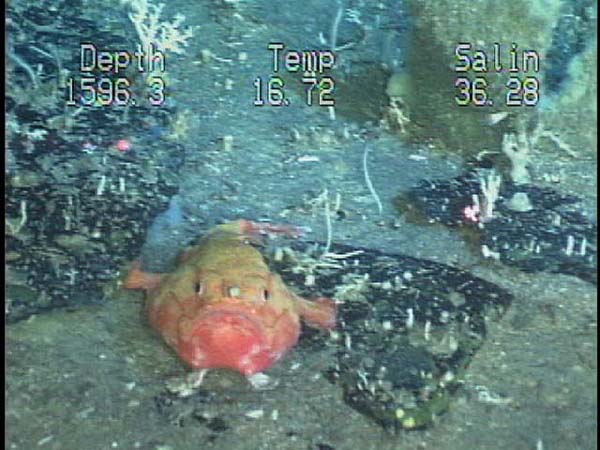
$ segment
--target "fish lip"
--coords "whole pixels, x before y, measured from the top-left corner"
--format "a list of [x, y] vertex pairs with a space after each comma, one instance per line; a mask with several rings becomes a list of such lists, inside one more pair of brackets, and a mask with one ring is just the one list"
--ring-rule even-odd
[[262, 333], [263, 332], [263, 328], [260, 322], [246, 313], [243, 312], [225, 309], [217, 309], [213, 310], [207, 311], [197, 317], [195, 321], [196, 323], [195, 330], [199, 324], [204, 324], [205, 320], [217, 324], [219, 322], [215, 319], [235, 318], [242, 320], [238, 323], [249, 324], [253, 328]]
[[221, 306], [205, 310], [194, 319], [189, 337], [193, 339], [196, 336], [204, 335], [206, 337], [215, 338], [222, 332], [231, 336], [239, 335], [244, 336], [248, 339], [252, 338], [262, 347], [266, 341], [266, 331], [261, 321], [255, 317], [251, 313], [239, 308]]
[[269, 348], [268, 339], [264, 328], [260, 322], [242, 311], [232, 310], [228, 308], [212, 308], [208, 311], [205, 311], [194, 319], [186, 337], [180, 340], [179, 351], [181, 355], [192, 367], [207, 368], [226, 367], [246, 373], [251, 373], [256, 363], [255, 358], [265, 359], [265, 352]]
[[263, 327], [261, 321], [256, 317], [259, 313], [254, 307], [237, 302], [222, 302], [218, 304], [208, 306], [205, 308], [196, 316], [195, 321], [203, 320], [208, 317], [225, 316], [239, 317], [255, 326], [263, 331]]

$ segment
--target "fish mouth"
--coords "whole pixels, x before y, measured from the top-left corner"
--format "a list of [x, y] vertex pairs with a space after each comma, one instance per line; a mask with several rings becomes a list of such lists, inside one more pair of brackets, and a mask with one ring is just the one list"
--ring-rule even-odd
[[262, 327], [258, 321], [244, 313], [227, 311], [212, 311], [203, 315], [196, 320], [194, 327], [194, 335], [204, 334], [212, 338], [219, 337], [224, 340], [228, 335], [235, 336], [261, 336], [263, 333]]
[[268, 347], [264, 330], [259, 321], [242, 312], [237, 312], [226, 310], [213, 310], [205, 312], [194, 320], [191, 326], [191, 332], [184, 341], [180, 343], [179, 349], [182, 357], [194, 368], [230, 368], [243, 372], [249, 371], [253, 361]]

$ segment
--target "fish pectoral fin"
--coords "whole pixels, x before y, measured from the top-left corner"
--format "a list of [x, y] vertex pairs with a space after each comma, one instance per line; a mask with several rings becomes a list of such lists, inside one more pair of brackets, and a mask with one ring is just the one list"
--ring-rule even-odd
[[127, 289], [134, 289], [149, 290], [154, 288], [160, 284], [164, 275], [162, 274], [145, 272], [141, 270], [141, 263], [139, 259], [134, 261], [130, 272], [124, 282], [123, 286]]
[[331, 329], [335, 328], [336, 323], [337, 309], [335, 301], [329, 298], [324, 297], [320, 297], [310, 300], [295, 296], [298, 307], [298, 310], [300, 315], [309, 326], [320, 328]]

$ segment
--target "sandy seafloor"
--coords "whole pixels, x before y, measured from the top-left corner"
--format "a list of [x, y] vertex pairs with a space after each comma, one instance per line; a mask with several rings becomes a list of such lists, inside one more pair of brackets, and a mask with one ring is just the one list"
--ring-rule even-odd
[[[304, 107], [256, 110], [249, 106], [253, 88], [223, 90], [223, 81], [228, 78], [237, 86], [249, 86], [254, 75], [268, 72], [268, 56], [262, 47], [273, 35], [271, 28], [240, 23], [245, 50], [252, 57], [241, 66], [215, 62], [208, 65], [186, 65], [182, 58], [174, 91], [180, 107], [191, 110], [196, 118], [184, 144], [197, 151], [180, 175], [189, 203], [204, 202], [204, 209], [224, 218], [250, 216], [311, 226], [313, 239], [325, 239], [323, 216], [293, 211], [281, 218], [285, 205], [295, 204], [310, 191], [314, 196], [326, 187], [332, 196], [338, 192], [347, 217], [332, 224], [334, 241], [406, 254], [470, 269], [472, 273], [508, 289], [515, 296], [512, 306], [499, 322], [488, 324], [488, 339], [474, 359], [449, 411], [426, 430], [390, 433], [343, 403], [341, 389], [325, 380], [321, 373], [331, 361], [332, 347], [326, 344], [327, 338], [299, 347], [268, 372], [280, 384], [267, 391], [253, 391], [240, 376], [216, 371], [207, 375], [206, 388], [229, 392], [222, 401], [209, 403], [199, 418], [197, 405], [173, 410], [157, 407], [156, 400], [164, 391], [165, 380], [187, 370], [148, 328], [142, 313], [142, 296], [131, 293], [115, 292], [100, 305], [71, 312], [56, 310], [7, 326], [6, 441], [7, 449], [114, 449], [181, 450], [206, 448], [223, 449], [440, 449], [580, 449], [597, 449], [597, 287], [573, 277], [547, 273], [525, 274], [516, 269], [483, 261], [469, 250], [459, 234], [439, 226], [428, 227], [407, 223], [392, 207], [393, 196], [423, 178], [449, 178], [461, 172], [461, 159], [406, 145], [396, 136], [384, 134], [370, 144], [369, 171], [385, 208], [380, 216], [364, 182], [362, 166], [364, 144], [342, 116], [332, 124], [326, 112]], [[579, 160], [558, 154], [537, 154], [537, 167], [563, 174], [558, 189], [582, 196], [585, 208], [595, 214], [595, 160]], [[237, 53], [217, 43], [224, 32], [217, 24], [205, 23], [210, 42], [193, 42], [194, 51], [207, 47], [225, 59]], [[234, 198], [216, 198], [211, 194], [221, 191], [220, 178], [240, 187]], [[234, 135], [234, 150], [223, 153], [219, 137]], [[187, 19], [192, 22], [201, 20], [205, 5]], [[297, 162], [302, 155], [319, 157], [319, 161]], [[317, 138], [329, 127], [332, 139]], [[294, 138], [291, 128], [298, 129], [301, 139]]]

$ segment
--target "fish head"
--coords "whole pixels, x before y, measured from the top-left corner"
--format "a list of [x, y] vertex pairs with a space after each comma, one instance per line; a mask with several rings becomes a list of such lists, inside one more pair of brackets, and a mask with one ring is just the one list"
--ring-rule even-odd
[[186, 311], [179, 320], [178, 341], [175, 346], [182, 359], [195, 369], [208, 368], [229, 368], [248, 376], [267, 369], [296, 344], [300, 333], [299, 317], [293, 306], [293, 299], [281, 298], [282, 292], [271, 277], [247, 276], [243, 279], [231, 280], [221, 280], [218, 289], [208, 281], [198, 291], [198, 295], [193, 300], [197, 307], [183, 307], [181, 311]]

